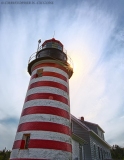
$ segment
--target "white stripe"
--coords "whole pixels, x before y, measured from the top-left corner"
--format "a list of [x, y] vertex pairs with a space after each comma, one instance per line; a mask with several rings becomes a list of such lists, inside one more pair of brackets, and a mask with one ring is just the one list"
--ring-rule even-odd
[[70, 107], [64, 103], [58, 101], [47, 99], [36, 99], [38, 100], [33, 100], [27, 101], [24, 105], [23, 109], [33, 106], [50, 106], [53, 107], [51, 106], [65, 110], [70, 113]]
[[53, 140], [63, 142], [70, 143], [71, 145], [71, 137], [68, 135], [60, 133], [47, 131], [25, 131], [21, 132], [17, 132], [15, 139], [15, 141], [18, 140], [22, 140], [23, 136], [23, 134], [30, 134], [30, 139], [38, 139], [49, 140]]
[[68, 88], [69, 88], [69, 84], [65, 81], [59, 78], [50, 76], [42, 76], [44, 77], [39, 77], [31, 79], [29, 85], [31, 85], [33, 83], [41, 81], [49, 81], [56, 82], [62, 84]]
[[41, 87], [36, 87], [28, 90], [27, 93], [26, 97], [32, 94], [39, 93], [50, 93], [60, 95], [68, 99], [69, 101], [69, 98], [68, 93], [60, 89], [54, 87], [50, 87], [44, 86], [46, 87], [43, 86]]
[[29, 149], [25, 150], [13, 149], [11, 154], [10, 159], [15, 158], [34, 158], [34, 160], [42, 158], [41, 159], [45, 158], [43, 159], [58, 160], [71, 160], [72, 156], [71, 158], [72, 154], [69, 152], [59, 150], [49, 149]]
[[59, 116], [48, 114], [29, 114], [31, 115], [26, 115], [21, 117], [20, 120], [19, 124], [25, 123], [28, 122], [49, 122], [53, 123], [60, 124], [70, 127], [70, 121], [67, 119]]
[[40, 67], [36, 69], [32, 72], [31, 76], [34, 76], [32, 75], [36, 74], [37, 70], [41, 68], [42, 70], [43, 68], [43, 71], [53, 72], [58, 73], [64, 76], [68, 79], [68, 74], [62, 70], [58, 68], [54, 67]]

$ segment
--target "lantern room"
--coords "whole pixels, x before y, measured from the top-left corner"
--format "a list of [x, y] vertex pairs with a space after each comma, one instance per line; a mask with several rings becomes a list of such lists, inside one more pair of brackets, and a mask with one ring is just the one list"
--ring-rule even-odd
[[56, 40], [53, 38], [49, 40], [46, 40], [42, 45], [42, 49], [49, 48], [55, 48], [60, 50], [63, 51], [63, 45], [60, 41]]
[[47, 40], [41, 45], [42, 46], [38, 48], [38, 51], [36, 57], [37, 58], [47, 59], [45, 58], [50, 59], [58, 60], [63, 62], [67, 62], [67, 56], [65, 52], [63, 52], [63, 45], [60, 41], [56, 40], [53, 38], [49, 40]]
[[37, 62], [42, 61], [43, 64], [46, 61], [56, 61], [56, 63], [58, 63], [64, 66], [65, 66], [65, 67], [69, 73], [69, 79], [72, 76], [73, 72], [73, 68], [71, 67], [72, 61], [71, 63], [71, 59], [68, 55], [67, 57], [67, 53], [65, 49], [64, 48], [63, 44], [59, 41], [53, 38], [45, 41], [44, 41], [42, 45], [40, 47], [39, 45], [41, 42], [41, 40], [38, 41], [38, 47], [37, 52], [34, 53], [36, 54], [32, 54], [29, 60], [28, 69], [29, 74], [31, 74], [31, 68], [33, 64]]

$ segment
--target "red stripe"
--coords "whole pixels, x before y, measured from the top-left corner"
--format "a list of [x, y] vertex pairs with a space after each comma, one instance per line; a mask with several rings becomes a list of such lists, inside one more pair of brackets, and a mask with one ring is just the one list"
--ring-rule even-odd
[[25, 144], [25, 140], [18, 140], [14, 142], [12, 150], [13, 149], [18, 149], [16, 148], [24, 149]]
[[71, 133], [70, 128], [61, 124], [54, 123], [48, 122], [25, 122], [27, 123], [23, 123], [18, 126], [18, 128], [17, 132], [26, 131], [33, 130], [44, 131], [48, 131], [57, 132], [69, 135], [71, 135]]
[[[72, 152], [72, 148], [71, 144], [64, 142], [49, 140], [43, 140], [35, 139], [31, 139], [29, 143], [29, 148], [35, 148], [50, 149], [61, 150], [63, 151]], [[14, 142], [13, 149], [17, 149], [21, 147], [20, 146], [21, 140], [18, 140]]]
[[25, 140], [22, 140], [21, 143], [20, 149], [24, 149], [25, 144]]
[[32, 100], [39, 99], [50, 99], [62, 102], [68, 105], [69, 103], [68, 104], [68, 99], [67, 99], [64, 97], [60, 95], [48, 93], [35, 93], [37, 94], [32, 94], [26, 97], [25, 102]]
[[45, 86], [53, 87], [61, 89], [68, 93], [68, 88], [62, 84], [56, 82], [50, 81], [37, 81], [39, 82], [35, 82], [30, 85], [28, 89], [28, 90], [32, 88], [38, 87]]
[[[54, 77], [59, 78], [67, 82], [67, 78], [64, 76], [58, 73], [54, 72], [47, 72], [43, 71], [42, 76], [50, 76]], [[31, 78], [31, 79], [36, 78], [37, 78], [37, 74], [34, 74]]]
[[42, 67], [54, 67], [62, 70], [67, 73], [68, 73], [66, 68], [58, 64], [54, 63], [43, 63], [41, 64], [40, 64], [36, 66], [33, 68], [32, 67], [32, 72], [36, 69]]
[[30, 106], [32, 107], [25, 108], [23, 111], [21, 116], [23, 116], [31, 114], [50, 114], [60, 116], [65, 118], [70, 119], [70, 114], [66, 111], [62, 109], [54, 107], [48, 106]]
[[21, 146], [22, 140], [18, 140], [14, 142], [12, 150], [13, 149], [20, 148]]

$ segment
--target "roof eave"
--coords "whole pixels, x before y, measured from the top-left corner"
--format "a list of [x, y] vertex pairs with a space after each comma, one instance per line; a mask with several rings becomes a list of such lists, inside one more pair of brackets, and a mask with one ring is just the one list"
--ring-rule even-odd
[[102, 143], [106, 144], [110, 149], [111, 147], [106, 141], [102, 139], [92, 130], [91, 130], [88, 132], [94, 135], [101, 141], [102, 141]]

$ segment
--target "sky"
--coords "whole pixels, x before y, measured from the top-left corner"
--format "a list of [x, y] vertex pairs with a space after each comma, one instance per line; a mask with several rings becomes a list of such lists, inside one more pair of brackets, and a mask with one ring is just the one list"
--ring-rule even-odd
[[[62, 42], [68, 54], [73, 61], [73, 65], [74, 71], [73, 75], [69, 81], [70, 89], [70, 94], [71, 114], [78, 118], [83, 117], [87, 121], [99, 124], [105, 132], [105, 140], [111, 145], [117, 144], [124, 147], [124, 66], [124, 22], [123, 18], [124, 14], [124, 0], [70, 0], [66, 1], [58, 0], [45, 1], [36, 0], [35, 4], [31, 4], [34, 1], [21, 1], [24, 2], [30, 2], [30, 4], [8, 4], [10, 2], [20, 2], [19, 0], [15, 1], [0, 1], [0, 2], [0, 83], [0, 150], [6, 148], [11, 150], [14, 140], [18, 124], [30, 78], [27, 69], [29, 57], [37, 50], [38, 40], [41, 39], [42, 43], [48, 39], [54, 38]], [[51, 1], [51, 5], [47, 3]]]

